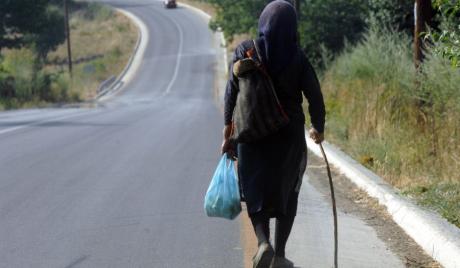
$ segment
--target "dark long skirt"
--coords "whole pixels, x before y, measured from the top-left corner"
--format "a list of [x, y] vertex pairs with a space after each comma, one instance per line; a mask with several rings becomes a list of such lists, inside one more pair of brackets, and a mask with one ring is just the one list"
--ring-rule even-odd
[[297, 210], [298, 188], [306, 163], [306, 153], [305, 132], [304, 125], [299, 123], [291, 122], [287, 126], [276, 133], [259, 141], [252, 143], [238, 143], [238, 173], [243, 194], [245, 198], [249, 215], [263, 211], [271, 217], [288, 216], [295, 216]]

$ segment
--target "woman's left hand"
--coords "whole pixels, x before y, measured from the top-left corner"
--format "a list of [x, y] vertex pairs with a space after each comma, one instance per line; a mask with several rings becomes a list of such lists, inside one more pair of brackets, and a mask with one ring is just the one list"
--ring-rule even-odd
[[233, 142], [229, 139], [224, 139], [222, 144], [221, 151], [222, 154], [227, 153], [231, 156], [234, 156], [235, 154], [235, 150]]
[[231, 155], [229, 156], [233, 156], [235, 155], [235, 151], [234, 144], [230, 138], [232, 130], [232, 125], [230, 124], [228, 125], [226, 125], [223, 130], [223, 141], [221, 149], [221, 152], [222, 154], [227, 153]]

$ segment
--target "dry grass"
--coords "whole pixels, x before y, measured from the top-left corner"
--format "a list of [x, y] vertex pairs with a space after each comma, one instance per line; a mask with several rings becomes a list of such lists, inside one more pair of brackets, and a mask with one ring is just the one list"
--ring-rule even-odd
[[[112, 75], [116, 76], [121, 73], [128, 61], [132, 53], [138, 37], [138, 29], [129, 19], [120, 13], [113, 11], [105, 6], [94, 7], [94, 4], [88, 4], [82, 3], [83, 7], [72, 14], [70, 24], [72, 53], [74, 64], [74, 75], [72, 83], [72, 91], [76, 91], [81, 95], [82, 99], [91, 99], [96, 95], [96, 91], [100, 83]], [[58, 49], [47, 56], [50, 63], [46, 68], [51, 69], [60, 70], [66, 67], [65, 61], [67, 56], [66, 44], [62, 44]], [[90, 19], [86, 17], [87, 8], [94, 8], [98, 10], [96, 15]], [[98, 15], [99, 13], [107, 15]], [[104, 12], [100, 12], [101, 8]]]

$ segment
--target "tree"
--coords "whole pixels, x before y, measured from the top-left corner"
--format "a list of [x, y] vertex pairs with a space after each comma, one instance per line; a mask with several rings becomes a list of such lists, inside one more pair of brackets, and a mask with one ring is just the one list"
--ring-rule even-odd
[[451, 61], [453, 67], [460, 67], [460, 1], [440, 0], [434, 0], [434, 7], [438, 10], [441, 23], [439, 29], [440, 30], [432, 30], [427, 34], [426, 38], [432, 41], [434, 44], [433, 48], [434, 52]]
[[258, 19], [265, 5], [271, 1], [267, 0], [236, 1], [233, 0], [205, 0], [216, 7], [217, 13], [216, 17], [209, 23], [212, 30], [222, 29], [227, 39], [230, 40], [237, 34], [250, 33], [254, 35], [257, 31], [257, 25]]
[[382, 25], [398, 31], [405, 31], [408, 35], [412, 35], [413, 31], [414, 19], [413, 13], [414, 7], [414, 1], [406, 0], [369, 0], [369, 5], [370, 17], [378, 23]]
[[37, 55], [43, 58], [51, 50], [63, 42], [65, 38], [64, 31], [64, 22], [62, 12], [55, 3], [57, 1], [45, 0], [2, 0], [0, 3], [0, 18], [2, 18], [2, 24], [0, 27], [0, 48], [17, 48], [25, 46], [34, 46], [37, 51]]
[[360, 0], [307, 0], [302, 3], [301, 8], [299, 23], [300, 41], [302, 46], [309, 57], [314, 62], [318, 62], [321, 58], [321, 47], [323, 46], [330, 52], [337, 54], [342, 50], [346, 42], [354, 43], [360, 40], [362, 34], [366, 28], [366, 24], [365, 20], [368, 12], [366, 1]]
[[[321, 57], [321, 47], [323, 46], [333, 53], [337, 53], [343, 48], [346, 41], [355, 42], [359, 39], [366, 26], [365, 19], [368, 13], [367, 4], [367, 0], [285, 0], [300, 8], [298, 11], [299, 21], [299, 30], [300, 44], [305, 50], [312, 61], [317, 62]], [[234, 35], [248, 33], [255, 36], [257, 32], [258, 19], [265, 5], [272, 1], [268, 0], [253, 0], [249, 1], [241, 0], [237, 1], [233, 0], [203, 0], [214, 5], [217, 11], [216, 17], [211, 21], [210, 25], [213, 30], [222, 29], [227, 39], [231, 41]]]

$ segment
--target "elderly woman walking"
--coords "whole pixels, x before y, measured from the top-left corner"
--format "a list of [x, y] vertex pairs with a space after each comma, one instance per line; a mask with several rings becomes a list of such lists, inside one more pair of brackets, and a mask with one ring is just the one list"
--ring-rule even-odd
[[[232, 71], [226, 89], [225, 98], [225, 115], [224, 140], [222, 146], [222, 153], [236, 151], [238, 158], [238, 173], [247, 208], [258, 242], [258, 250], [253, 259], [254, 267], [292, 267], [292, 262], [285, 258], [285, 247], [294, 222], [297, 210], [299, 188], [306, 164], [305, 119], [302, 107], [303, 98], [302, 93], [309, 102], [309, 110], [312, 126], [309, 132], [312, 139], [317, 143], [323, 142], [324, 137], [325, 111], [323, 99], [318, 80], [314, 70], [299, 46], [297, 36], [297, 26], [296, 11], [290, 3], [280, 0], [276, 0], [267, 5], [259, 18], [258, 37], [255, 41], [260, 51], [263, 66], [273, 81], [276, 93], [283, 108], [289, 119], [289, 123], [274, 133], [257, 141], [244, 143], [233, 144], [231, 140], [232, 126], [232, 118], [239, 90], [238, 77], [234, 75]], [[234, 63], [247, 57], [248, 51], [254, 48], [254, 43], [251, 39], [243, 42], [236, 48], [233, 59], [232, 69]], [[270, 237], [269, 224], [270, 218], [276, 218], [274, 249], [270, 243]]]

